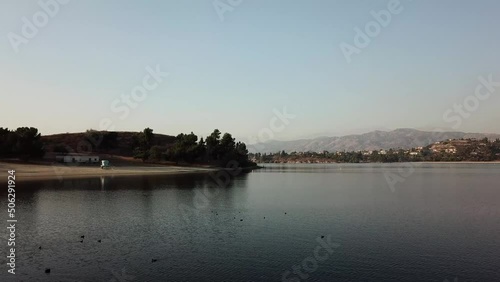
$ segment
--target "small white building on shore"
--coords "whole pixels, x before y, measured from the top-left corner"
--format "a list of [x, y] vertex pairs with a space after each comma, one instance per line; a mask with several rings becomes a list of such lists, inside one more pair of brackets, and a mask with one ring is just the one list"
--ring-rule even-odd
[[56, 160], [57, 162], [68, 163], [99, 163], [99, 156], [83, 155], [74, 155], [68, 154], [70, 155], [64, 155], [56, 156]]

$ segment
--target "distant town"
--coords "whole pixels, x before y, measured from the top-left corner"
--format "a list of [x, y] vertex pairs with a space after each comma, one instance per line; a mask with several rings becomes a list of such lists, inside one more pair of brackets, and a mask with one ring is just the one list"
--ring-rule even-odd
[[275, 153], [255, 153], [249, 154], [250, 160], [257, 163], [369, 163], [380, 162], [384, 163], [399, 162], [449, 162], [500, 161], [500, 139], [490, 140], [486, 138], [481, 139], [470, 138], [466, 139], [450, 139], [433, 143], [429, 145], [407, 149], [396, 148], [390, 149], [351, 151], [331, 152], [327, 151], [315, 152], [287, 152], [283, 151]]

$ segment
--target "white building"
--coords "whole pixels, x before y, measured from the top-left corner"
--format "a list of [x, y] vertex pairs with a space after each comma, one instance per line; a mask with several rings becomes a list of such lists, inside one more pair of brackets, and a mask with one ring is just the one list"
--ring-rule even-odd
[[452, 148], [447, 148], [446, 147], [445, 152], [448, 153], [456, 154], [457, 151], [455, 147], [450, 147]]
[[98, 156], [80, 155], [66, 155], [62, 156], [56, 156], [56, 161], [66, 163], [99, 163], [99, 158]]

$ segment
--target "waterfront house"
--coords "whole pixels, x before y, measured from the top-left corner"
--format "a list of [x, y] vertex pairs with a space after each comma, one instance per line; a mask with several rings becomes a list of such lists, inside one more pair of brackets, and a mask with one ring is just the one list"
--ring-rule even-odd
[[66, 155], [60, 155], [56, 156], [56, 160], [57, 162], [68, 163], [99, 163], [99, 157], [97, 156], [88, 155], [74, 154], [68, 154]]

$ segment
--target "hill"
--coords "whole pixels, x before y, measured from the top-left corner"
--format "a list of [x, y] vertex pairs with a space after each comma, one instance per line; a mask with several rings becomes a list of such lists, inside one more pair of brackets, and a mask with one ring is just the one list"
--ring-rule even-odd
[[[47, 153], [56, 152], [83, 153], [91, 152], [93, 153], [115, 155], [129, 157], [133, 156], [133, 151], [138, 142], [137, 138], [138, 132], [111, 132], [88, 131], [81, 133], [70, 133], [41, 136], [41, 140]], [[157, 145], [164, 146], [172, 145], [175, 141], [175, 137], [167, 135], [155, 133], [151, 146]]]
[[423, 131], [412, 129], [398, 129], [391, 131], [374, 131], [363, 134], [350, 135], [339, 137], [323, 137], [312, 139], [307, 139], [288, 141], [275, 141], [277, 140], [249, 145], [249, 151], [253, 153], [272, 153], [284, 150], [286, 152], [318, 152], [327, 151], [331, 152], [342, 151], [351, 151], [372, 150], [396, 148], [407, 149], [415, 147], [424, 146], [436, 142], [450, 139], [475, 138], [480, 139], [486, 137], [490, 139], [500, 138], [500, 134], [469, 133], [459, 132], [435, 132]]
[[249, 154], [253, 161], [261, 163], [368, 163], [415, 162], [495, 162], [500, 161], [500, 139], [491, 140], [486, 138], [481, 139], [463, 139], [449, 140], [437, 142], [421, 148], [421, 146], [409, 149], [385, 149], [369, 151], [315, 152], [297, 152], [287, 153], [282, 151], [274, 153], [264, 154], [261, 153]]

